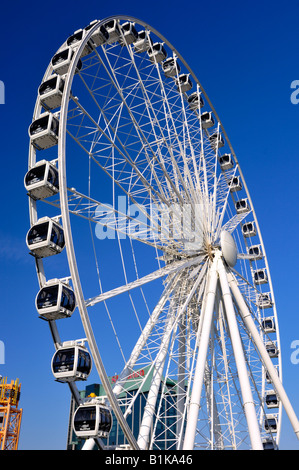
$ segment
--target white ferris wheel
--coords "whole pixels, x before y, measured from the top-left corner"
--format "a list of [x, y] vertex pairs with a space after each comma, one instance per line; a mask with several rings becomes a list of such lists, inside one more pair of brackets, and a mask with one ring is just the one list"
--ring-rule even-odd
[[[283, 405], [298, 437], [298, 421], [282, 385], [281, 356], [278, 321], [268, 262], [255, 211], [237, 158], [217, 114], [203, 88], [186, 62], [165, 38], [143, 21], [121, 15], [94, 22], [70, 36], [52, 58], [40, 85], [30, 128], [29, 168], [24, 180], [29, 199], [31, 225], [27, 235], [27, 246], [35, 258], [40, 289], [35, 300], [39, 316], [48, 321], [55, 346], [52, 368], [56, 379], [67, 383], [78, 406], [74, 421], [75, 434], [86, 439], [85, 448], [112, 448], [108, 438], [113, 416], [131, 449], [278, 449], [281, 427], [281, 414]], [[94, 398], [82, 403], [77, 386], [78, 381], [87, 380], [92, 363], [105, 390], [105, 400]], [[136, 424], [131, 414], [142, 403]], [[134, 376], [134, 391], [127, 383]]]

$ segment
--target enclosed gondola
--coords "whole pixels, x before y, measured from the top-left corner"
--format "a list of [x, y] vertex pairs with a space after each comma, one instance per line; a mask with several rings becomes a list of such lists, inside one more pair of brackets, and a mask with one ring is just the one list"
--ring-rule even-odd
[[221, 170], [226, 171], [232, 168], [233, 168], [234, 165], [231, 154], [225, 154], [221, 156], [220, 155], [219, 160]]
[[231, 192], [236, 192], [241, 190], [243, 186], [242, 187], [242, 182], [240, 176], [235, 176], [231, 178], [228, 183], [230, 191]]
[[120, 44], [124, 46], [124, 45], [128, 45], [133, 43], [137, 40], [138, 36], [138, 34], [134, 24], [135, 23], [127, 21], [129, 22], [126, 22], [121, 25], [121, 29], [122, 35], [121, 34]]
[[111, 44], [120, 40], [120, 34], [121, 36], [120, 29], [120, 28], [118, 20], [114, 19], [113, 19], [109, 21], [104, 25], [104, 26], [109, 36], [108, 40], [106, 41], [110, 44]]
[[85, 380], [87, 379], [91, 371], [92, 365], [91, 355], [90, 354], [84, 345], [84, 342], [74, 341], [63, 342], [53, 356], [51, 366], [53, 375], [58, 382], [69, 382]]
[[78, 407], [74, 414], [73, 421], [73, 428], [76, 435], [78, 437], [84, 438], [95, 437], [107, 438], [108, 437], [112, 427], [112, 421], [113, 423], [112, 415], [110, 408], [105, 405], [97, 398], [93, 398]]
[[[97, 47], [104, 44], [108, 41], [109, 37], [109, 35], [104, 25], [101, 25], [91, 36], [91, 40], [94, 44]], [[87, 31], [91, 28], [93, 27], [96, 22], [96, 21], [91, 23], [84, 29]]]
[[162, 62], [162, 68], [165, 76], [168, 78], [172, 77], [172, 78], [177, 76], [181, 69], [176, 57], [171, 57]]
[[265, 268], [261, 268], [263, 269], [258, 269], [253, 271], [254, 277], [254, 283], [258, 285], [267, 283], [268, 281], [266, 270]]
[[40, 199], [44, 199], [51, 196], [56, 194], [59, 190], [58, 170], [54, 164], [50, 162], [45, 160], [41, 160], [32, 168], [26, 173], [24, 180], [24, 184], [26, 189], [29, 196], [36, 200]]
[[243, 199], [241, 199], [235, 202], [235, 208], [238, 214], [239, 213], [243, 213], [248, 212], [250, 211], [250, 207], [247, 199], [245, 198]]
[[204, 106], [204, 100], [201, 94], [197, 91], [190, 94], [187, 99], [189, 106], [191, 110], [196, 112], [197, 111]]
[[275, 391], [273, 390], [267, 390], [266, 393], [265, 401], [267, 408], [277, 408], [279, 405], [279, 399]]
[[279, 353], [276, 343], [277, 342], [270, 341], [268, 342], [267, 342], [265, 346], [268, 353], [271, 358], [277, 358]]
[[262, 250], [261, 245], [253, 245], [249, 247], [248, 246], [247, 251], [249, 256], [251, 260], [259, 260], [263, 258], [263, 254]]
[[44, 287], [41, 288], [36, 298], [36, 308], [41, 318], [48, 320], [56, 320], [69, 317], [72, 315], [76, 307], [76, 301], [74, 292], [68, 284], [58, 279], [54, 279], [47, 282]]
[[190, 91], [193, 85], [192, 81], [190, 77], [190, 74], [181, 74], [176, 81], [177, 90], [181, 93], [186, 93], [184, 92]]
[[276, 447], [273, 440], [271, 439], [264, 439], [262, 443], [263, 445], [263, 449], [266, 450], [275, 450], [276, 448]]
[[212, 115], [212, 112], [203, 112], [201, 116], [201, 124], [204, 129], [206, 129], [212, 127], [215, 123], [214, 119]]
[[244, 237], [248, 238], [256, 235], [256, 230], [255, 225], [253, 220], [252, 222], [243, 223], [245, 224], [242, 227], [242, 232]]
[[155, 62], [159, 63], [165, 60], [167, 56], [167, 53], [165, 48], [164, 47], [163, 43], [162, 43], [157, 42], [153, 44], [148, 51], [148, 55], [151, 62]]
[[271, 433], [276, 433], [278, 428], [278, 422], [277, 417], [278, 416], [270, 414], [272, 415], [266, 415], [264, 422], [264, 428], [266, 432]]
[[[80, 29], [76, 31], [67, 39], [67, 45], [73, 49], [74, 49], [78, 48], [80, 44], [86, 33], [86, 29]], [[90, 44], [88, 43], [87, 43], [84, 48], [81, 54], [81, 58], [91, 53], [92, 52], [92, 48]]]
[[217, 149], [218, 149], [224, 146], [225, 143], [224, 140], [223, 136], [218, 132], [216, 132], [209, 136], [209, 138], [210, 142], [215, 151]]
[[134, 52], [138, 54], [145, 52], [149, 50], [153, 43], [151, 38], [150, 37], [150, 32], [146, 30], [141, 30], [143, 31], [138, 32], [138, 36], [136, 41], [134, 44]]
[[52, 114], [47, 112], [42, 114], [41, 114], [39, 118], [33, 121], [29, 127], [29, 135], [31, 143], [36, 149], [40, 150], [49, 148], [58, 144], [58, 140], [59, 126], [59, 122], [57, 118]]
[[267, 317], [262, 320], [262, 326], [265, 333], [274, 333], [276, 330], [275, 326], [275, 322], [274, 317]]
[[258, 307], [263, 309], [270, 308], [273, 306], [273, 303], [271, 299], [271, 293], [269, 292], [267, 293], [265, 293], [259, 294], [258, 299]]
[[27, 234], [26, 242], [31, 254], [39, 258], [42, 258], [58, 254], [63, 250], [65, 246], [65, 242], [63, 229], [59, 223], [49, 217], [45, 217], [38, 220], [30, 229]]
[[[53, 57], [51, 62], [54, 72], [60, 75], [64, 75], [67, 74], [69, 68], [74, 54], [74, 50], [70, 47], [67, 48], [62, 50], [56, 53]], [[76, 72], [82, 68], [82, 62], [80, 58], [77, 63]]]
[[38, 91], [40, 102], [45, 109], [53, 109], [58, 108], [61, 104], [65, 81], [60, 75], [54, 74], [52, 76], [42, 83], [39, 87]]

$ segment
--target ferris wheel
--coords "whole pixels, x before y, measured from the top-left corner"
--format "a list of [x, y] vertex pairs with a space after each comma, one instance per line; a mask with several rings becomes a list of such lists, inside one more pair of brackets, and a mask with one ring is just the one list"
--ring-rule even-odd
[[[51, 367], [56, 380], [67, 383], [78, 406], [74, 419], [74, 431], [86, 440], [85, 447], [116, 448], [118, 443], [110, 440], [112, 423], [117, 423], [130, 449], [278, 449], [283, 405], [298, 437], [299, 423], [282, 385], [281, 354], [278, 319], [268, 263], [256, 214], [237, 158], [222, 124], [205, 91], [184, 59], [162, 35], [143, 21], [120, 15], [91, 23], [68, 37], [52, 58], [40, 85], [30, 128], [29, 167], [24, 181], [29, 197], [30, 218], [27, 245], [35, 259], [40, 289], [35, 300], [39, 316], [48, 322], [56, 348]], [[105, 391], [105, 399], [97, 397], [82, 402], [77, 385], [88, 378], [92, 365]], [[87, 426], [87, 412], [93, 419]]]

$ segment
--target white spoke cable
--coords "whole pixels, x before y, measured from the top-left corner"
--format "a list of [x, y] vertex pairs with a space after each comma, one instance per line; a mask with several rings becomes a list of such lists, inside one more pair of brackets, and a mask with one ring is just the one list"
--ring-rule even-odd
[[169, 299], [173, 291], [176, 287], [179, 281], [180, 276], [176, 276], [170, 280], [160, 299], [147, 322], [147, 323], [134, 348], [131, 354], [130, 358], [121, 374], [120, 374], [117, 382], [113, 390], [116, 396], [120, 394], [122, 390], [128, 375], [131, 373], [137, 361], [139, 356], [145, 345], [153, 329], [157, 323], [159, 319], [161, 313], [166, 303]]
[[131, 290], [141, 286], [147, 283], [170, 274], [170, 273], [181, 270], [183, 269], [202, 262], [203, 258], [201, 255], [190, 260], [176, 261], [145, 276], [124, 285], [103, 293], [99, 295], [89, 299], [85, 301], [87, 307], [92, 306], [107, 299]]

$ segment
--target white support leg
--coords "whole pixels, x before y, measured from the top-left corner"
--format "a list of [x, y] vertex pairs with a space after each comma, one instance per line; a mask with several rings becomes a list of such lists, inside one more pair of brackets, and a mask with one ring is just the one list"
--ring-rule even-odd
[[262, 440], [261, 439], [259, 426], [256, 414], [255, 404], [254, 403], [245, 359], [241, 340], [230, 289], [227, 277], [227, 273], [224, 265], [222, 259], [219, 259], [218, 268], [220, 282], [226, 313], [227, 320], [229, 328], [238, 374], [242, 397], [244, 410], [248, 426], [248, 428], [251, 444], [253, 450], [263, 450]]
[[183, 431], [184, 413], [186, 397], [185, 385], [186, 373], [187, 372], [186, 365], [186, 317], [183, 317], [179, 324], [178, 349], [178, 369], [177, 392], [177, 414], [178, 414], [176, 426], [176, 434], [178, 438], [178, 443], [177, 448], [179, 451], [179, 444], [181, 441], [181, 434]]
[[95, 445], [95, 442], [93, 438], [89, 438], [88, 440], [87, 438], [82, 448], [82, 450], [93, 450]]
[[253, 320], [247, 305], [238, 287], [237, 282], [232, 273], [228, 273], [228, 281], [244, 322], [253, 339], [271, 379], [272, 382], [288, 416], [297, 438], [299, 439], [299, 422], [297, 417], [285, 391], [277, 372], [262, 340]]
[[201, 315], [203, 315], [203, 321], [197, 356], [197, 361], [188, 414], [183, 450], [192, 450], [194, 447], [200, 402], [206, 362], [208, 348], [212, 321], [213, 316], [217, 282], [217, 267], [218, 257], [217, 253], [211, 267], [209, 273], [208, 290], [207, 288], [205, 308]]

